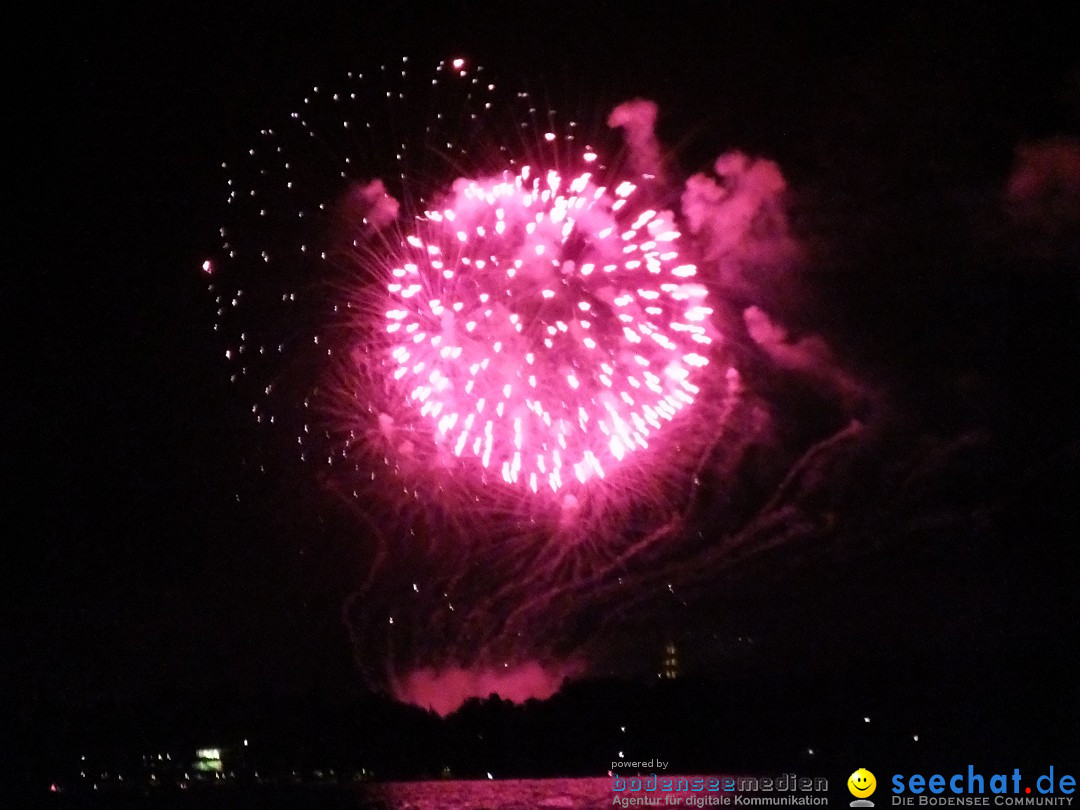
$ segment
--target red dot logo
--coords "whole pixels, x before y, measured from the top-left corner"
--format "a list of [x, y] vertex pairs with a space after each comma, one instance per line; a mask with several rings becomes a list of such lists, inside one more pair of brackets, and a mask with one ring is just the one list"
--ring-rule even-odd
[[1029, 794], [1031, 793], [1031, 789], [1030, 787], [1026, 787], [1025, 789], [1025, 793]]

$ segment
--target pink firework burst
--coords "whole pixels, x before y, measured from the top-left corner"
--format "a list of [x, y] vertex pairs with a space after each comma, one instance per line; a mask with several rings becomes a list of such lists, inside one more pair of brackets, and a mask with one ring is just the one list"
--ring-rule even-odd
[[[682, 185], [654, 134], [656, 106], [644, 100], [621, 104], [608, 120], [615, 135], [543, 107], [526, 92], [507, 92], [486, 70], [446, 61], [427, 76], [405, 60], [311, 91], [279, 127], [261, 130], [251, 147], [226, 167], [227, 211], [219, 255], [206, 266], [231, 379], [251, 397], [251, 413], [275, 439], [264, 446], [301, 458], [363, 520], [356, 539], [366, 558], [346, 612], [359, 663], [368, 679], [418, 701], [415, 683], [464, 672], [564, 674], [579, 671], [635, 605], [675, 597], [678, 584], [719, 569], [741, 545], [740, 523], [752, 509], [747, 496], [720, 513], [745, 464], [772, 437], [770, 407], [733, 366], [752, 372], [767, 365], [734, 304], [724, 296], [721, 261], [731, 276], [750, 233], [761, 233], [755, 190], [783, 188], [778, 171], [761, 170], [770, 184], [751, 182], [754, 164]], [[695, 526], [702, 513], [726, 540], [713, 546]], [[284, 481], [290, 499], [297, 477]]]
[[[631, 454], [649, 450], [650, 442], [701, 393], [694, 376], [707, 364], [712, 335], [707, 291], [694, 264], [681, 252], [680, 235], [670, 213], [650, 207], [648, 190], [626, 179], [610, 189], [585, 170], [566, 178], [554, 169], [536, 171], [526, 166], [487, 180], [459, 180], [437, 209], [425, 211], [406, 236], [386, 287], [385, 331], [390, 338], [386, 366], [405, 402], [425, 419], [433, 440], [486, 479], [493, 471], [504, 483], [559, 493], [604, 476]], [[596, 153], [585, 151], [581, 163], [594, 163]]]
[[[643, 99], [619, 104], [607, 119], [610, 132], [558, 112], [527, 92], [508, 90], [482, 67], [447, 59], [428, 72], [404, 58], [312, 88], [279, 124], [260, 130], [246, 150], [223, 165], [225, 214], [217, 253], [203, 265], [229, 374], [267, 435], [251, 467], [267, 473], [285, 510], [304, 502], [332, 518], [345, 502], [356, 519], [357, 585], [343, 608], [358, 666], [369, 684], [423, 705], [453, 706], [470, 695], [544, 696], [568, 677], [616, 659], [658, 630], [657, 617], [685, 616], [697, 598], [708, 601], [721, 573], [760, 552], [813, 539], [834, 524], [828, 488], [862, 434], [839, 403], [859, 401], [858, 382], [842, 371], [821, 337], [788, 331], [769, 311], [775, 286], [790, 279], [783, 176], [772, 162], [734, 153], [719, 156], [710, 170], [682, 178], [655, 134], [657, 106]], [[303, 461], [338, 499], [296, 499], [299, 474], [274, 475], [278, 454]], [[582, 121], [606, 111], [599, 103]]]
[[543, 107], [527, 92], [505, 92], [485, 69], [455, 60], [440, 63], [428, 80], [406, 60], [373, 73], [350, 73], [345, 86], [315, 87], [280, 129], [265, 129], [245, 156], [227, 169], [229, 220], [211, 280], [233, 379], [251, 391], [256, 419], [293, 435], [288, 443], [304, 461], [323, 464], [322, 480], [369, 512], [383, 502], [399, 517], [406, 506], [439, 515], [436, 523], [502, 515], [520, 530], [522, 516], [556, 515], [565, 531], [574, 517], [591, 536], [627, 504], [663, 522], [686, 491], [687, 475], [726, 424], [721, 414], [735, 393], [699, 260], [700, 239], [684, 236], [678, 185], [667, 181], [653, 131], [656, 106], [640, 100], [619, 106], [608, 123], [625, 138]]

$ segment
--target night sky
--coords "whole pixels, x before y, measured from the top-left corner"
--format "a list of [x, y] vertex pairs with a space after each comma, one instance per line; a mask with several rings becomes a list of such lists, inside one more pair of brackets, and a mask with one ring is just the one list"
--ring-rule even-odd
[[[349, 693], [359, 688], [341, 615], [364, 557], [363, 543], [302, 467], [255, 475], [259, 438], [243, 400], [229, 387], [200, 263], [215, 246], [222, 197], [218, 164], [243, 150], [255, 130], [281, 119], [304, 89], [342, 71], [407, 54], [430, 60], [460, 53], [531, 82], [584, 85], [607, 101], [645, 95], [662, 104], [661, 134], [687, 170], [698, 170], [723, 149], [738, 148], [775, 159], [798, 194], [797, 227], [817, 237], [820, 261], [805, 282], [829, 316], [824, 331], [865, 379], [882, 388], [905, 422], [904, 442], [971, 434], [991, 438], [932, 484], [937, 506], [923, 525], [876, 538], [895, 503], [859, 523], [858, 539], [823, 549], [784, 550], [728, 573], [724, 592], [701, 600], [683, 631], [699, 621], [725, 639], [758, 634], [770, 640], [769, 667], [845, 667], [867, 655], [887, 667], [893, 646], [925, 654], [920, 671], [944, 682], [971, 676], [971, 660], [1000, 662], [997, 684], [1042, 679], [1052, 703], [1075, 713], [1076, 625], [1077, 375], [1077, 186], [1062, 205], [1062, 226], [1035, 249], [1029, 232], [1009, 232], [998, 202], [1020, 143], [1078, 134], [1080, 93], [1074, 19], [988, 11], [974, 4], [965, 11], [825, 12], [803, 19], [782, 9], [642, 12], [577, 3], [483, 13], [448, 4], [285, 12], [134, 6], [126, 12], [85, 9], [40, 19], [24, 32], [30, 52], [9, 79], [20, 112], [9, 119], [11, 169], [19, 191], [9, 210], [9, 232], [26, 251], [9, 262], [1, 294], [9, 328], [3, 626], [0, 690], [6, 711], [152, 697], [173, 690]], [[857, 653], [838, 639], [848, 630], [859, 639]], [[726, 659], [702, 652], [703, 668]]]

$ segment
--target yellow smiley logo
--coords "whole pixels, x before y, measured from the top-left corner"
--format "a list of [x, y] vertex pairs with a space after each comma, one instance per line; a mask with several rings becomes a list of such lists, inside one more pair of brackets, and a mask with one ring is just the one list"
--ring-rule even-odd
[[847, 782], [848, 788], [851, 794], [858, 798], [866, 798], [873, 794], [876, 788], [876, 779], [874, 774], [864, 768], [860, 768], [852, 773]]

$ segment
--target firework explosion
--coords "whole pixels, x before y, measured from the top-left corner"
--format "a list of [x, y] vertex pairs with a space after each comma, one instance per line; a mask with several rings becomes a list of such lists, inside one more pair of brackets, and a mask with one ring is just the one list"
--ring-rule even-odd
[[[697, 273], [695, 265], [680, 262], [675, 225], [651, 209], [618, 218], [637, 188], [626, 180], [610, 195], [584, 172], [567, 183], [553, 170], [532, 180], [527, 165], [518, 174], [487, 183], [466, 182], [443, 211], [427, 212], [416, 234], [406, 237], [414, 255], [393, 269], [388, 291], [397, 308], [388, 310], [386, 332], [400, 338], [389, 354], [397, 365], [391, 376], [415, 386], [407, 395], [434, 424], [436, 439], [447, 438], [457, 458], [470, 451], [486, 468], [499, 467], [505, 484], [526, 483], [535, 494], [541, 484], [557, 493], [566, 486], [564, 470], [583, 484], [637, 449], [648, 449], [648, 437], [692, 403], [700, 388], [689, 380], [691, 369], [706, 366], [710, 338], [702, 324], [710, 313], [703, 285], [686, 282]], [[489, 402], [495, 418], [484, 414]]]
[[[804, 531], [789, 516], [809, 484], [860, 432], [849, 416], [862, 388], [837, 367], [827, 345], [814, 335], [794, 340], [752, 298], [757, 285], [790, 265], [796, 252], [783, 216], [784, 180], [774, 164], [730, 153], [712, 171], [677, 183], [654, 133], [656, 105], [639, 100], [616, 106], [605, 129], [540, 108], [526, 92], [507, 93], [483, 71], [459, 60], [415, 76], [408, 62], [367, 75], [350, 73], [343, 89], [315, 88], [280, 130], [267, 128], [242, 160], [226, 166], [229, 212], [220, 257], [207, 262], [233, 379], [252, 394], [255, 419], [284, 431], [304, 461], [318, 465], [319, 479], [353, 506], [371, 557], [362, 586], [346, 608], [359, 665], [368, 680], [410, 700], [446, 711], [468, 695], [496, 692], [515, 699], [552, 693], [564, 676], [590, 668], [610, 628], [633, 623], [647, 605], [706, 587], [711, 576], [755, 550]], [[768, 380], [793, 372], [811, 377], [816, 396], [797, 441], [777, 431]], [[763, 495], [748, 495], [741, 480], [749, 459], [764, 450], [773, 457]]]

